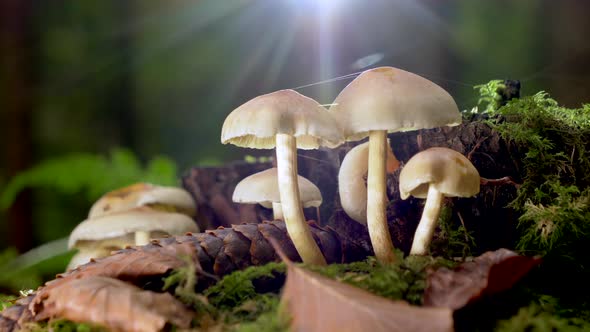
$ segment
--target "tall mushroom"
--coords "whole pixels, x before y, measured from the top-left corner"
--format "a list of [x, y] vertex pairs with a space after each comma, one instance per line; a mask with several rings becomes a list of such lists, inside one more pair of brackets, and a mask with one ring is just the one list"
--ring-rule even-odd
[[[279, 190], [277, 168], [271, 168], [266, 170], [253, 174], [241, 180], [236, 186], [233, 193], [232, 200], [238, 203], [257, 203], [266, 208], [272, 208], [274, 220], [284, 220]], [[310, 181], [302, 176], [298, 175], [298, 179], [299, 195], [303, 208], [312, 207], [319, 207], [322, 202], [322, 196], [319, 188]]]
[[461, 123], [461, 116], [453, 99], [444, 89], [424, 78], [406, 71], [390, 67], [380, 67], [363, 72], [340, 92], [329, 110], [337, 120], [344, 133], [345, 139], [349, 141], [356, 140], [369, 136], [369, 159], [367, 205], [367, 218], [369, 233], [377, 259], [384, 263], [390, 263], [395, 261], [391, 237], [387, 226], [386, 213], [387, 196], [385, 185], [386, 137], [388, 132], [406, 131], [444, 126], [457, 125]]
[[283, 212], [288, 232], [302, 260], [307, 263], [323, 265], [326, 261], [313, 238], [304, 217], [299, 195], [297, 176], [297, 161], [296, 152], [297, 148], [306, 149], [313, 149], [323, 146], [333, 147], [339, 145], [342, 141], [342, 133], [328, 112], [319, 103], [292, 90], [282, 90], [257, 97], [242, 105], [230, 113], [225, 120], [222, 129], [221, 140], [223, 144], [231, 143], [243, 147], [269, 149], [276, 147], [276, 154], [279, 188]]
[[476, 195], [480, 189], [480, 177], [478, 171], [468, 159], [459, 152], [446, 148], [431, 148], [415, 154], [405, 165], [400, 173], [399, 184], [401, 198], [406, 199], [411, 195], [418, 198], [426, 198], [425, 204], [422, 216], [415, 233], [410, 253], [412, 255], [426, 255], [438, 220], [444, 197], [470, 197]]
[[[341, 205], [346, 214], [354, 220], [362, 224], [367, 224], [367, 193], [366, 178], [368, 170], [368, 165], [369, 143], [368, 142], [357, 145], [353, 148], [345, 155], [340, 167], [338, 175], [338, 189]], [[387, 151], [386, 172], [393, 173], [399, 166], [399, 162], [396, 158], [390, 147]]]

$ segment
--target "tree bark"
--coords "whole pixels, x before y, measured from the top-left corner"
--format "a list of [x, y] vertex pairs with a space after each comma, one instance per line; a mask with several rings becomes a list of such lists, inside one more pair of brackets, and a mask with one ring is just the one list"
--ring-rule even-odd
[[[24, 0], [2, 0], [0, 6], [0, 99], [3, 103], [0, 120], [0, 139], [5, 145], [4, 152], [2, 157], [6, 174], [9, 178], [30, 167], [32, 159], [32, 115], [34, 95], [33, 70], [32, 59], [34, 40], [31, 29], [31, 18], [33, 10], [32, 2]], [[31, 249], [33, 242], [32, 235], [31, 192], [26, 190], [20, 193], [8, 212], [8, 230], [7, 245], [16, 247], [20, 251]]]

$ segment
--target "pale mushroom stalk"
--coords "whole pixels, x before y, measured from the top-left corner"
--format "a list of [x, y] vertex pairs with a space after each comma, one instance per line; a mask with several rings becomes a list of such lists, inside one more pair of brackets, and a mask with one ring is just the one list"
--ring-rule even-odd
[[440, 213], [443, 202], [444, 195], [433, 186], [429, 186], [426, 200], [422, 216], [415, 233], [410, 253], [410, 255], [426, 255], [434, 233]]
[[150, 243], [150, 232], [148, 231], [136, 231], [134, 235], [135, 239], [135, 245], [138, 246], [146, 245]]
[[283, 212], [281, 203], [279, 202], [272, 202], [273, 218], [273, 220], [284, 220]]
[[396, 259], [394, 252], [394, 247], [391, 238], [387, 222], [386, 211], [387, 198], [386, 189], [386, 169], [387, 147], [387, 132], [382, 130], [375, 130], [369, 132], [369, 165], [367, 181], [367, 223], [372, 245], [378, 261], [384, 263], [394, 263]]
[[277, 164], [278, 182], [283, 213], [286, 226], [289, 234], [296, 249], [304, 262], [317, 265], [327, 265], [326, 261], [323, 255], [313, 237], [305, 220], [302, 205], [300, 201], [297, 173], [296, 138], [287, 134], [276, 134], [276, 150]]

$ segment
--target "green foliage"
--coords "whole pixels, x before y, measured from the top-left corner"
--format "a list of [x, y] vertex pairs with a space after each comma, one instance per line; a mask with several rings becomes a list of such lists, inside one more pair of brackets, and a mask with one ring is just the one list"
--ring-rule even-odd
[[517, 248], [530, 253], [549, 254], [559, 254], [562, 258], [579, 256], [577, 243], [590, 233], [590, 225], [587, 221], [590, 214], [588, 207], [589, 191], [584, 189], [590, 186], [590, 160], [588, 153], [590, 146], [590, 105], [575, 109], [561, 107], [543, 91], [534, 95], [511, 101], [492, 112], [492, 116], [487, 122], [506, 140], [518, 145], [525, 151], [523, 161], [525, 174], [524, 181], [518, 192], [517, 198], [510, 205], [523, 213], [518, 224], [523, 233]]
[[430, 247], [432, 253], [436, 253], [449, 258], [458, 257], [465, 258], [472, 255], [476, 246], [475, 239], [471, 232], [466, 229], [462, 221], [460, 216], [458, 216], [459, 221], [452, 218], [452, 208], [445, 205], [441, 210], [438, 223], [440, 230], [437, 236], [432, 242]]
[[17, 250], [13, 248], [9, 248], [0, 252], [0, 287], [7, 290], [17, 291], [23, 289], [31, 289], [41, 285], [42, 281], [40, 274], [29, 269], [14, 269], [13, 261], [19, 256]]
[[[480, 114], [491, 113], [498, 109], [500, 105], [501, 97], [498, 90], [505, 88], [502, 80], [493, 80], [488, 83], [474, 86], [474, 87], [479, 93], [479, 98], [477, 103], [477, 107], [472, 110], [471, 113], [478, 113]], [[481, 112], [480, 110], [480, 105], [485, 106]]]
[[35, 332], [108, 332], [105, 328], [100, 327], [82, 323], [77, 323], [61, 319], [53, 320], [47, 323], [31, 324], [27, 326], [26, 331]]
[[399, 264], [387, 265], [380, 264], [372, 257], [365, 261], [346, 264], [334, 264], [324, 267], [316, 267], [310, 266], [308, 268], [325, 276], [366, 290], [377, 295], [396, 300], [402, 299], [414, 304], [422, 304], [422, 295], [425, 287], [426, 271], [428, 267], [452, 266], [455, 264], [440, 257], [422, 256], [409, 256], [404, 259], [403, 255], [400, 251], [396, 251]]
[[0, 311], [1, 311], [13, 305], [13, 303], [17, 298], [16, 296], [12, 295], [10, 295], [0, 294]]
[[254, 281], [265, 278], [269, 279], [276, 278], [279, 274], [284, 275], [286, 267], [281, 263], [270, 263], [260, 267], [250, 267], [242, 271], [237, 271], [226, 276], [220, 281], [213, 286], [207, 289], [204, 294], [209, 299], [209, 303], [217, 308], [224, 309], [233, 308], [240, 305], [245, 301], [253, 298], [258, 295]]
[[523, 308], [515, 318], [504, 323], [505, 330], [517, 329], [529, 319], [533, 322], [528, 329], [542, 331], [554, 327], [559, 330], [571, 322], [563, 320], [569, 318], [565, 313], [575, 311], [577, 316], [589, 316], [587, 299], [590, 295], [584, 286], [590, 275], [590, 256], [586, 255], [588, 236], [590, 232], [590, 170], [590, 105], [572, 109], [562, 107], [544, 92], [510, 101], [500, 108], [491, 94], [497, 82], [493, 82], [480, 89], [487, 113], [485, 121], [507, 141], [518, 146], [521, 156], [513, 156], [522, 160], [524, 179], [511, 206], [520, 213], [518, 228], [520, 235], [516, 248], [529, 255], [539, 254], [544, 257], [537, 279], [529, 281], [536, 293], [559, 298], [560, 311], [546, 313], [535, 307]]
[[50, 188], [59, 193], [72, 194], [85, 191], [89, 201], [93, 201], [106, 192], [137, 182], [149, 182], [162, 185], [175, 185], [177, 180], [176, 175], [176, 166], [173, 161], [165, 157], [159, 156], [152, 159], [144, 168], [136, 156], [128, 150], [122, 149], [114, 149], [108, 158], [104, 156], [84, 153], [59, 157], [42, 162], [34, 167], [15, 176], [8, 182], [4, 190], [0, 195], [0, 209], [5, 209], [11, 205], [19, 192], [28, 187], [36, 187]]
[[268, 307], [266, 311], [262, 313], [253, 321], [239, 324], [237, 324], [230, 330], [237, 332], [280, 332], [288, 330], [289, 320], [282, 310], [282, 309], [278, 302], [278, 298], [276, 296], [275, 299], [276, 303]]
[[557, 315], [552, 309], [534, 303], [526, 307], [520, 308], [517, 314], [508, 319], [499, 321], [494, 331], [503, 332], [518, 332], [522, 331], [541, 332], [576, 331], [586, 331], [590, 330], [590, 323], [577, 318], [564, 318]]

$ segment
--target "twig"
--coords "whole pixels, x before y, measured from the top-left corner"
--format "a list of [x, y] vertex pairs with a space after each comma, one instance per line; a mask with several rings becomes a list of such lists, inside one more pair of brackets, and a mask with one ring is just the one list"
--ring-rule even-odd
[[516, 183], [510, 176], [506, 176], [498, 179], [489, 179], [481, 177], [480, 180], [480, 184], [483, 185], [487, 185], [498, 186], [506, 184], [509, 184], [514, 186], [519, 189], [522, 184]]
[[476, 143], [472, 149], [467, 155], [467, 159], [471, 161], [472, 160], [472, 156], [475, 151], [480, 147], [483, 142], [489, 138], [491, 137], [489, 136], [485, 136], [487, 137], [482, 138]]

